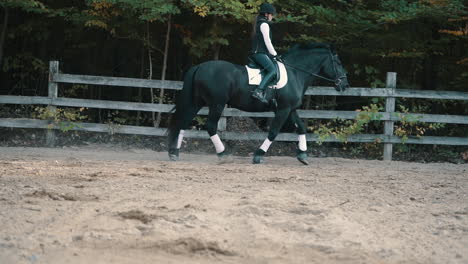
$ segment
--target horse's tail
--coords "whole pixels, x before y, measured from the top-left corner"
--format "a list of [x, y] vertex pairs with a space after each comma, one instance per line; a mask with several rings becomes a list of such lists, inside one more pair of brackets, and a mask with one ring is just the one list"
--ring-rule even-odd
[[194, 87], [193, 87], [195, 75], [198, 69], [198, 65], [190, 68], [187, 72], [184, 77], [184, 81], [182, 90], [178, 94], [176, 98], [176, 103], [174, 108], [169, 112], [174, 112], [173, 117], [171, 119], [167, 133], [168, 135], [167, 139], [168, 149], [175, 148], [180, 130], [183, 129], [184, 123], [184, 106], [190, 105], [194, 103]]

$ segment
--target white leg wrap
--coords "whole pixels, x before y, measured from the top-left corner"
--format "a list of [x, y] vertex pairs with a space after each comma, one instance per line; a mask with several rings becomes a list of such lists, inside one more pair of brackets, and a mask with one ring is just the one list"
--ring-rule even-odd
[[267, 152], [269, 148], [272, 143], [272, 141], [271, 141], [267, 138], [260, 147], [260, 149], [261, 149], [266, 152]]
[[218, 135], [219, 134], [216, 134], [210, 137], [210, 138], [212, 141], [215, 147], [216, 151], [216, 153], [220, 153], [224, 151], [225, 149], [225, 148]]
[[177, 143], [177, 149], [180, 149], [182, 144], [182, 142], [184, 135], [185, 130], [180, 130]]
[[298, 136], [299, 144], [299, 148], [301, 151], [305, 151], [307, 150], [306, 135], [304, 134]]

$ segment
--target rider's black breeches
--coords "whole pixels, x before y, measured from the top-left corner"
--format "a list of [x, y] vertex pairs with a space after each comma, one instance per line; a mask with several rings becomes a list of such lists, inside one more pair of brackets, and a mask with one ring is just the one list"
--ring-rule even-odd
[[261, 65], [264, 70], [265, 70], [265, 74], [263, 79], [261, 83], [258, 88], [263, 90], [265, 87], [271, 80], [275, 75], [276, 73], [275, 67], [272, 61], [268, 55], [264, 53], [256, 53], [252, 55], [251, 56], [252, 60], [254, 60], [257, 64]]

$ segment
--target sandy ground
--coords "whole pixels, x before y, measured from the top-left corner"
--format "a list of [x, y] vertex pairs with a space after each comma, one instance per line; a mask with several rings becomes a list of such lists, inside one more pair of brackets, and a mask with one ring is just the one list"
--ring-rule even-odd
[[138, 149], [119, 149], [102, 146], [89, 146], [77, 148], [0, 148], [0, 263], [468, 263], [468, 165], [390, 162], [328, 158], [312, 159], [309, 166], [302, 165], [292, 157], [267, 157], [264, 165], [251, 165], [249, 157], [233, 157], [229, 163], [219, 164], [215, 155], [193, 155], [181, 154], [182, 162], [170, 162], [164, 153]]

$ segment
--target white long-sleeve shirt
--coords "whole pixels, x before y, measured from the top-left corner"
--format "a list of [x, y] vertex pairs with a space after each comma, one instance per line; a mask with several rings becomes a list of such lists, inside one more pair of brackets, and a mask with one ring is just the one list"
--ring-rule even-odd
[[265, 42], [265, 44], [268, 50], [271, 55], [276, 56], [277, 54], [277, 53], [272, 44], [270, 37], [270, 28], [268, 24], [269, 23], [262, 23], [260, 26], [260, 30], [263, 36], [263, 38]]

